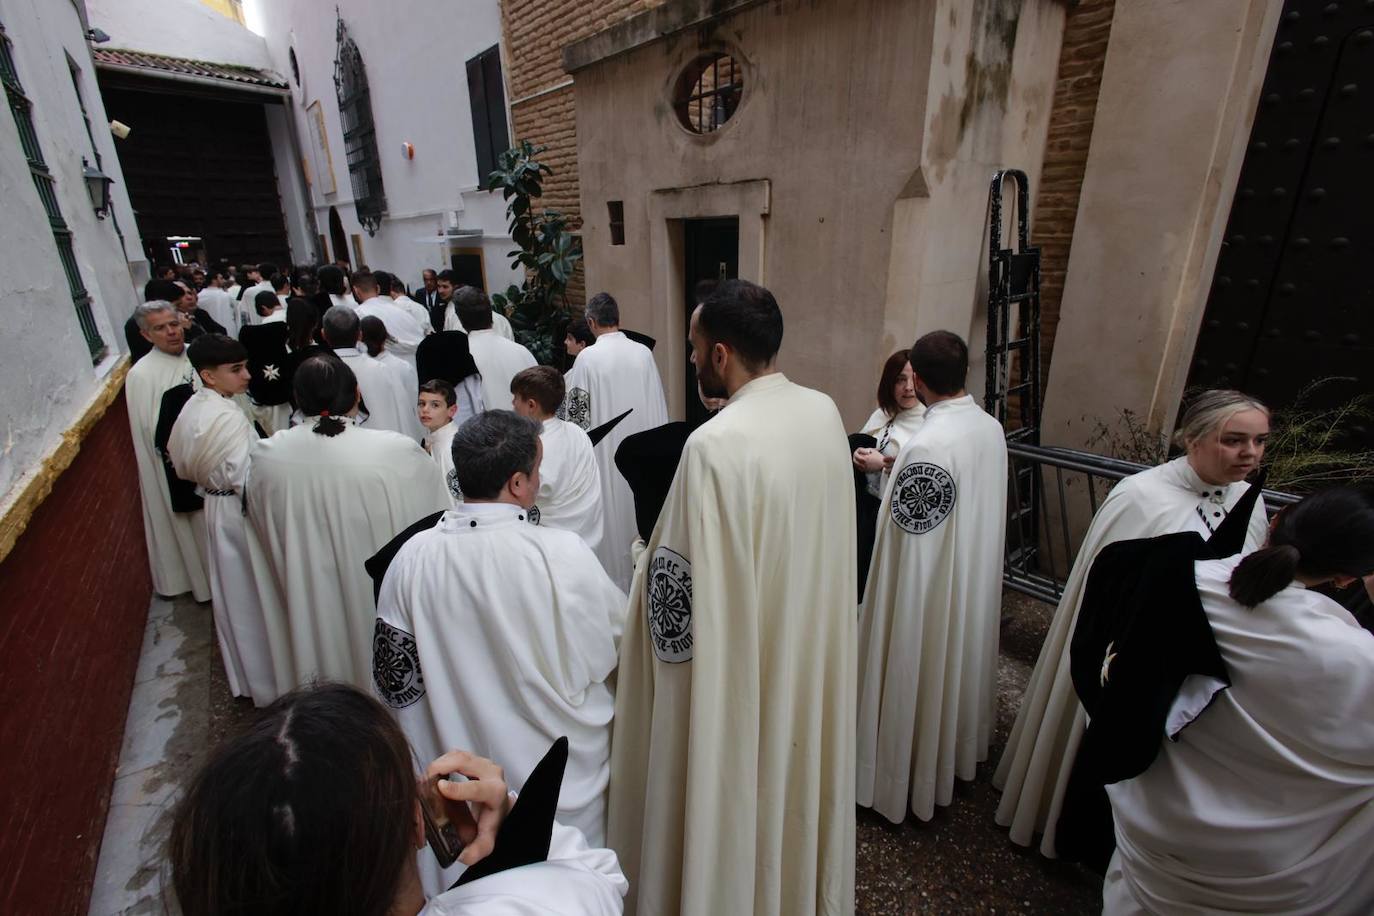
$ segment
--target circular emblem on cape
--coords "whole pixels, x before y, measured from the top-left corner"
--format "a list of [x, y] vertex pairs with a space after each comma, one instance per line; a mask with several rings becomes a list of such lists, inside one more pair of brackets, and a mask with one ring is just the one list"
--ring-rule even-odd
[[455, 469], [451, 469], [446, 476], [446, 483], [449, 491], [455, 500], [463, 500], [463, 494], [460, 487]]
[[540, 525], [541, 513], [537, 505], [533, 505], [527, 511], [527, 519], [530, 524]]
[[691, 563], [685, 558], [667, 547], [659, 547], [654, 552], [650, 560], [646, 586], [647, 590], [646, 610], [650, 635], [656, 656], [664, 662], [677, 663], [692, 660], [693, 653]]
[[378, 618], [375, 625], [373, 651], [373, 680], [378, 696], [392, 708], [402, 708], [413, 704], [425, 695], [425, 690], [415, 638], [410, 634]]
[[918, 462], [904, 467], [895, 480], [892, 491], [891, 514], [898, 527], [912, 534], [924, 534], [934, 529], [949, 516], [956, 502], [956, 485], [951, 475], [944, 469], [932, 463]]
[[566, 419], [586, 431], [590, 426], [590, 394], [586, 389], [578, 388], [573, 388], [567, 393], [566, 408]]

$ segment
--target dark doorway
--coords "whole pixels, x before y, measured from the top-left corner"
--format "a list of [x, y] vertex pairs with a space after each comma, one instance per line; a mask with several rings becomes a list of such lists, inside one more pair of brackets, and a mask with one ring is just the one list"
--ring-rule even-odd
[[[1374, 276], [1366, 267], [1374, 250], [1374, 195], [1366, 173], [1374, 146], [1374, 14], [1367, 5], [1331, 5], [1319, 12], [1312, 3], [1286, 0], [1190, 371], [1189, 387], [1237, 387], [1277, 407], [1289, 406], [1316, 380], [1348, 378], [1319, 386], [1304, 400], [1307, 408], [1333, 407], [1374, 388]], [[1351, 428], [1351, 446], [1374, 447], [1374, 424]]]
[[351, 258], [349, 253], [347, 236], [336, 208], [332, 205], [329, 210], [329, 226], [331, 243], [334, 254], [334, 263], [351, 264]]
[[182, 93], [174, 81], [131, 77], [100, 70], [101, 93], [109, 116], [131, 126], [131, 134], [115, 143], [141, 235], [144, 252], [152, 264], [171, 263], [170, 248], [179, 240], [193, 239], [204, 260], [239, 264], [269, 261], [286, 265], [291, 259], [262, 99], [230, 94], [210, 96]]
[[685, 269], [683, 274], [685, 281], [684, 300], [686, 304], [683, 325], [688, 358], [686, 365], [686, 419], [694, 427], [705, 421], [709, 415], [697, 393], [697, 382], [695, 370], [690, 361], [691, 343], [687, 334], [693, 310], [715, 283], [738, 277], [739, 257], [739, 222], [737, 217], [686, 220], [684, 227]]
[[470, 286], [486, 292], [484, 273], [483, 256], [480, 249], [466, 249], [453, 252], [450, 257], [450, 266], [457, 276], [460, 285]]

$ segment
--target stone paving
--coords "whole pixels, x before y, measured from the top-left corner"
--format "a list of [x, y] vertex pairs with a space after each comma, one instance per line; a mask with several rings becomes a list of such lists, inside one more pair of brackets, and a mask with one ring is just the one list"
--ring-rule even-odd
[[[859, 810], [857, 838], [857, 909], [860, 914], [938, 913], [1085, 914], [1101, 912], [1101, 878], [1079, 867], [1051, 861], [1011, 843], [992, 820], [999, 796], [990, 785], [991, 772], [1004, 744], [1053, 608], [1010, 593], [1005, 599], [999, 679], [999, 714], [989, 761], [980, 767], [975, 782], [957, 784], [954, 803], [925, 825], [912, 818], [897, 826], [866, 810]], [[207, 750], [251, 721], [254, 709], [249, 701], [231, 699], [214, 639], [210, 609], [185, 597], [173, 601], [153, 600], [90, 909], [91, 916], [148, 916], [178, 913], [175, 901], [165, 894], [161, 852], [170, 824], [171, 808]]]

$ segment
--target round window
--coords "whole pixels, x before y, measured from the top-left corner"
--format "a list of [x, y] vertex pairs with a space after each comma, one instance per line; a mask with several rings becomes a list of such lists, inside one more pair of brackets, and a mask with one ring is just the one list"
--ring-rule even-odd
[[743, 69], [733, 56], [725, 53], [712, 53], [695, 58], [676, 81], [673, 99], [674, 108], [680, 122], [687, 130], [701, 134], [710, 133], [718, 129], [733, 116], [742, 97], [744, 85]]

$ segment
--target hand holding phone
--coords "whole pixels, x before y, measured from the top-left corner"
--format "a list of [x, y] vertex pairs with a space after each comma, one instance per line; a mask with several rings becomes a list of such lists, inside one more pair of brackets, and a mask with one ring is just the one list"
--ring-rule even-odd
[[[455, 861], [471, 866], [492, 852], [497, 831], [511, 804], [503, 769], [492, 761], [464, 751], [454, 750], [431, 762], [420, 782], [419, 791], [427, 841], [441, 867], [447, 867]], [[453, 775], [466, 777], [466, 781], [453, 781]]]

